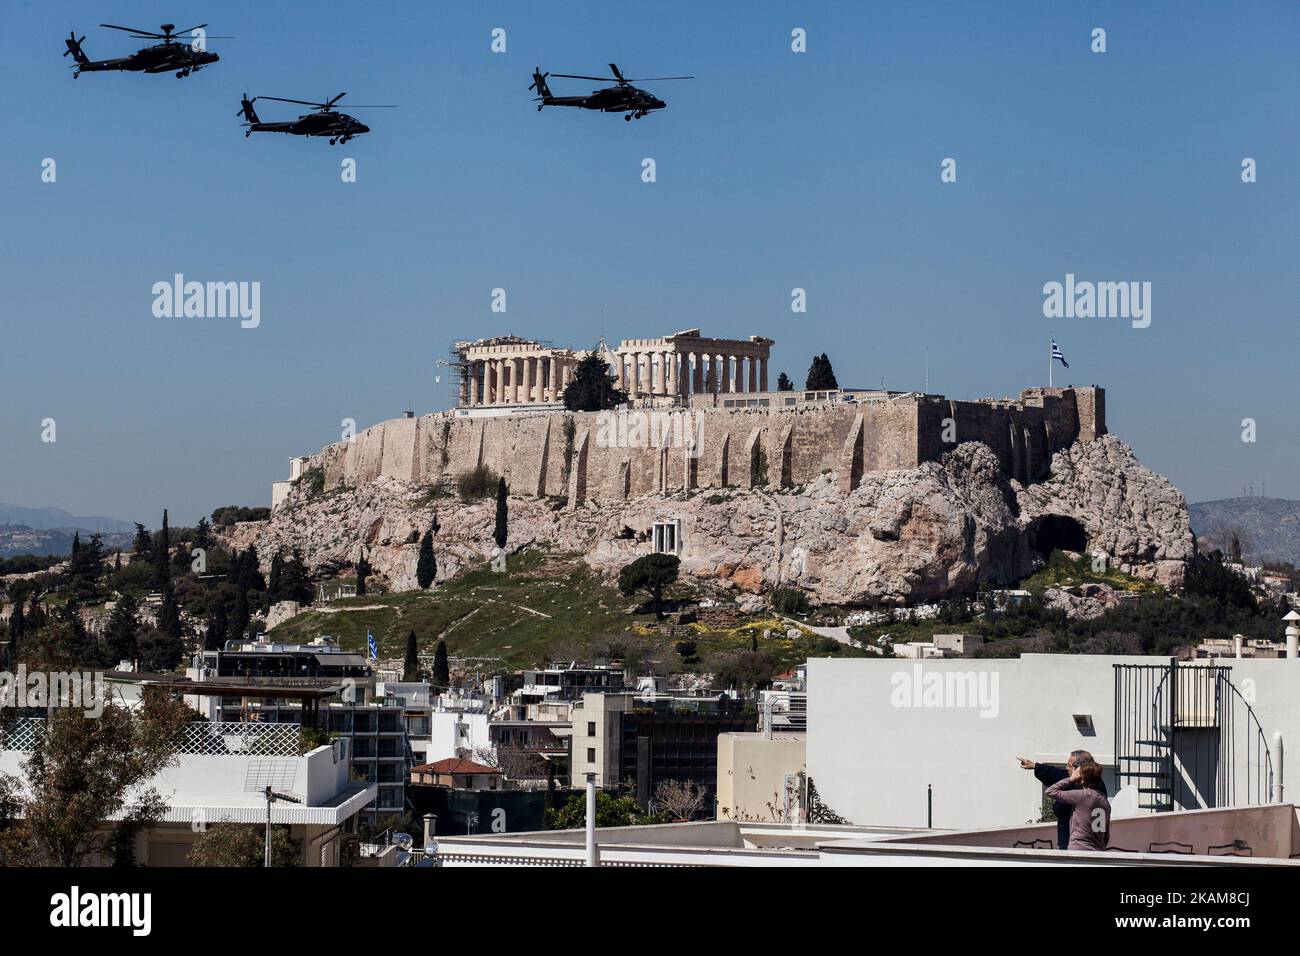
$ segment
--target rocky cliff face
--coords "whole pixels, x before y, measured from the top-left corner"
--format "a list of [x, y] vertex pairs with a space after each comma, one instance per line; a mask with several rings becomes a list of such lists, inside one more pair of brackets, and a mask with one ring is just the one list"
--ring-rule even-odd
[[[1040, 551], [1056, 547], [1103, 552], [1123, 570], [1177, 587], [1193, 547], [1185, 500], [1168, 481], [1144, 468], [1125, 444], [1109, 436], [1058, 452], [1047, 481], [1026, 487], [1006, 478], [991, 450], [979, 443], [962, 444], [941, 461], [913, 469], [869, 473], [852, 493], [839, 490], [834, 472], [827, 472], [803, 487], [776, 492], [756, 489], [652, 495], [599, 505], [588, 502], [571, 509], [552, 499], [511, 498], [508, 550], [540, 544], [582, 554], [592, 566], [610, 573], [649, 550], [654, 521], [681, 520], [683, 571], [696, 579], [755, 594], [779, 584], [803, 587], [825, 604], [911, 603], [1018, 579], [1034, 570]], [[395, 589], [413, 589], [419, 536], [434, 523], [439, 579], [486, 561], [493, 550], [494, 503], [428, 497], [428, 486], [382, 477], [356, 489], [341, 489], [310, 499], [298, 488], [268, 521], [237, 526], [232, 538], [238, 543], [255, 543], [264, 563], [278, 549], [300, 548], [313, 571], [339, 570], [354, 564], [364, 548], [378, 576]]]
[[1048, 516], [1059, 516], [1076, 521], [1086, 535], [1086, 549], [1089, 554], [1103, 553], [1119, 570], [1172, 587], [1181, 587], [1185, 566], [1195, 553], [1186, 498], [1166, 479], [1142, 466], [1128, 446], [1111, 435], [1097, 441], [1075, 444], [1053, 456], [1049, 480], [1019, 490], [1021, 525], [1032, 532]]

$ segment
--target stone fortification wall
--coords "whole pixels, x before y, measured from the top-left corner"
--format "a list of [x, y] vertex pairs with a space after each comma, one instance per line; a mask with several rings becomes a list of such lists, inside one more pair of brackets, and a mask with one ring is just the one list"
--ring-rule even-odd
[[1104, 392], [1098, 388], [1028, 389], [1016, 400], [953, 401], [939, 396], [908, 394], [885, 399], [783, 408], [704, 409], [632, 412], [621, 418], [613, 414], [551, 412], [475, 418], [442, 413], [382, 422], [309, 458], [305, 468], [322, 468], [326, 489], [355, 488], [383, 477], [432, 485], [453, 483], [458, 476], [482, 465], [505, 477], [512, 494], [565, 498], [571, 506], [586, 501], [612, 501], [686, 489], [781, 488], [808, 485], [824, 473], [834, 473], [842, 490], [853, 491], [869, 473], [910, 468], [939, 458], [962, 442], [979, 441], [990, 447], [1006, 475], [1026, 485], [1045, 476], [1053, 454], [1079, 440], [1090, 441], [1105, 434]]

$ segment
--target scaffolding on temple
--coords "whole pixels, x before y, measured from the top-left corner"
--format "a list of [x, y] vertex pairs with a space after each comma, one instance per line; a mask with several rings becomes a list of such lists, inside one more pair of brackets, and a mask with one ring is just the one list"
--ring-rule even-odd
[[449, 340], [447, 358], [436, 363], [440, 367], [446, 368], [448, 377], [447, 394], [451, 408], [463, 407], [469, 404], [467, 373], [468, 368], [472, 363], [467, 362], [464, 357], [467, 349], [478, 347], [496, 345], [530, 345], [542, 350], [554, 349], [553, 340], [530, 338], [509, 334], [505, 334], [474, 340]]

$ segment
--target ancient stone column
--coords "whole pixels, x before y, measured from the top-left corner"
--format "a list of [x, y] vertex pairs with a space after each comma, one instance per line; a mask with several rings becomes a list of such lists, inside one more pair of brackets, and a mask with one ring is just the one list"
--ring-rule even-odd
[[478, 396], [477, 367], [476, 363], [469, 363], [465, 368], [468, 395], [467, 397], [468, 405], [473, 406], [478, 404]]
[[679, 378], [678, 369], [679, 357], [677, 353], [673, 351], [666, 351], [664, 354], [667, 365], [667, 379], [666, 390], [668, 395], [672, 396], [679, 394]]
[[731, 366], [731, 356], [727, 354], [720, 355], [721, 365], [721, 378], [719, 391], [723, 393], [731, 393], [731, 380], [733, 372]]
[[660, 351], [651, 352], [651, 356], [653, 375], [653, 382], [652, 393], [656, 395], [662, 395], [665, 391], [666, 365], [666, 355]]
[[758, 364], [755, 356], [750, 356], [748, 360], [748, 370], [749, 374], [748, 385], [748, 391], [752, 393], [758, 391]]
[[768, 391], [768, 356], [763, 356], [759, 358], [760, 366], [760, 390], [764, 392]]
[[697, 352], [692, 352], [688, 357], [691, 367], [691, 386], [690, 390], [691, 394], [699, 394], [704, 390], [703, 377], [703, 364], [702, 355]]
[[532, 383], [533, 376], [532, 372], [535, 359], [532, 357], [524, 357], [522, 360], [522, 396], [521, 401], [525, 404], [532, 404]]
[[495, 360], [491, 359], [484, 360], [485, 378], [485, 404], [495, 404], [498, 400], [497, 392], [498, 384], [498, 371]]

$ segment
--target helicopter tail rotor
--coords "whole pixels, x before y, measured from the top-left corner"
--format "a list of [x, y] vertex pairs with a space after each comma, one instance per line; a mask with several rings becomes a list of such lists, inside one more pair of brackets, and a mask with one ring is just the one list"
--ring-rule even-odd
[[83, 65], [89, 62], [88, 58], [84, 53], [80, 44], [87, 38], [83, 35], [80, 39], [76, 39], [75, 32], [70, 32], [69, 38], [65, 39], [64, 41], [67, 48], [62, 56], [72, 55], [77, 64]]
[[538, 66], [533, 73], [533, 82], [528, 89], [537, 91], [538, 95], [537, 99], [545, 99], [552, 95], [546, 82], [547, 77], [551, 75], [549, 72], [543, 74]]
[[249, 99], [246, 93], [242, 95], [240, 111], [235, 115], [243, 116], [247, 125], [251, 125], [261, 123], [253, 107], [257, 97]]

